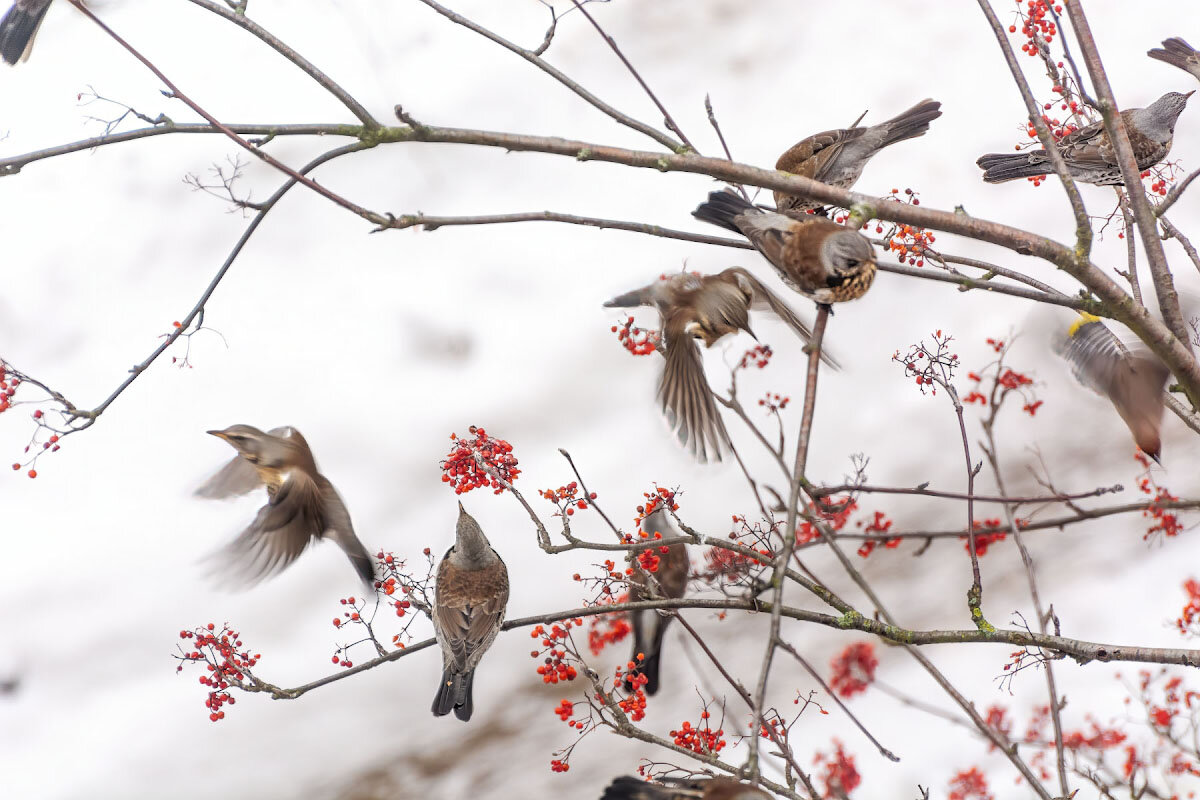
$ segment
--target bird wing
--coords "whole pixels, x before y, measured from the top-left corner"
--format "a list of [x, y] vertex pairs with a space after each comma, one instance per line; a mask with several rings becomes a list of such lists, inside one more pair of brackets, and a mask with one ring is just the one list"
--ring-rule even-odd
[[670, 302], [670, 298], [680, 291], [697, 288], [701, 285], [700, 277], [688, 272], [681, 272], [666, 276], [644, 286], [617, 296], [604, 303], [604, 307], [621, 307], [654, 306], [661, 309]]
[[[211, 499], [217, 499], [243, 495], [260, 487], [263, 483], [255, 466], [240, 455], [236, 455], [221, 469], [194, 491], [195, 496]], [[269, 430], [269, 435], [281, 438], [297, 437], [304, 441], [293, 428], [286, 426]]]
[[714, 460], [720, 461], [723, 447], [729, 439], [704, 373], [701, 355], [690, 334], [685, 332], [686, 325], [693, 320], [689, 314], [676, 312], [664, 318], [664, 337], [667, 350], [665, 366], [659, 383], [658, 396], [671, 428], [675, 432], [681, 444], [688, 446], [701, 462], [707, 461], [710, 454]]
[[266, 505], [259, 510], [253, 522], [219, 553], [226, 573], [233, 582], [251, 585], [282, 570], [295, 561], [312, 540], [320, 537], [325, 528], [324, 502], [318, 483], [304, 471], [294, 469]]
[[1163, 41], [1163, 48], [1152, 49], [1146, 54], [1152, 58], [1165, 62], [1186, 71], [1200, 79], [1200, 54], [1180, 37], [1173, 37]]
[[1107, 139], [1104, 133], [1102, 122], [1096, 122], [1059, 139], [1058, 147], [1068, 164], [1085, 165], [1109, 165], [1113, 163], [1111, 153], [1107, 155]]
[[734, 221], [736, 226], [758, 251], [764, 255], [768, 261], [777, 267], [783, 263], [784, 252], [791, 228], [795, 224], [795, 220], [782, 214], [771, 212], [747, 213], [738, 215]]
[[487, 649], [497, 634], [503, 622], [509, 593], [506, 569], [502, 561], [481, 570], [462, 570], [449, 562], [452, 547], [438, 567], [433, 621], [457, 671], [463, 672], [473, 668], [478, 659], [472, 659], [473, 654]]
[[777, 161], [776, 169], [822, 181], [830, 170], [831, 166], [846, 145], [862, 137], [868, 129], [859, 128], [824, 131], [805, 138], [784, 152]]
[[[765, 309], [771, 311], [788, 325], [806, 342], [811, 342], [813, 337], [812, 332], [791, 307], [746, 269], [739, 267], [732, 267], [723, 272], [735, 274], [738, 280], [753, 296], [751, 307], [760, 310]], [[825, 351], [823, 346], [821, 356], [824, 363], [835, 369], [840, 369], [840, 363]]]

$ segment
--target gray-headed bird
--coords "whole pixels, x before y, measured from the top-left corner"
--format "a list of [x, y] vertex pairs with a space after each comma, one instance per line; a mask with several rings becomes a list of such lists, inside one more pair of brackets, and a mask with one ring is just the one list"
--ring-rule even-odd
[[605, 307], [655, 306], [660, 314], [667, 361], [659, 383], [658, 396], [672, 429], [684, 445], [689, 447], [700, 461], [720, 460], [723, 447], [729, 439], [704, 374], [701, 352], [692, 339], [699, 339], [708, 347], [727, 334], [743, 330], [754, 336], [749, 326], [749, 309], [768, 309], [781, 318], [806, 341], [811, 340], [811, 331], [788, 306], [748, 271], [740, 267], [732, 267], [714, 275], [675, 274], [607, 301]]
[[1171, 37], [1162, 42], [1163, 48], [1150, 49], [1147, 54], [1149, 57], [1177, 67], [1189, 73], [1200, 80], [1200, 54], [1183, 39], [1179, 37]]
[[820, 304], [849, 301], [862, 296], [870, 288], [876, 273], [874, 250], [870, 242], [857, 231], [822, 217], [812, 215], [799, 219], [759, 208], [727, 188], [713, 193], [692, 214], [696, 218], [742, 234], [771, 264], [789, 287]]
[[239, 582], [253, 583], [281, 571], [297, 559], [312, 541], [323, 538], [332, 539], [344, 551], [361, 580], [370, 586], [374, 579], [372, 560], [355, 533], [346, 506], [334, 487], [318, 470], [309, 445], [298, 431], [290, 427], [278, 427], [266, 433], [252, 426], [238, 424], [225, 429], [207, 431], [233, 446], [239, 454], [197, 490], [196, 495], [207, 498], [222, 498], [245, 494], [265, 485], [269, 500], [258, 512], [254, 520], [223, 552], [228, 576]]
[[[669, 545], [665, 554], [654, 548], [654, 552], [658, 557], [657, 569], [652, 573], [658, 588], [650, 586], [647, 576], [641, 569], [635, 568], [631, 577], [630, 600], [634, 602], [642, 600], [683, 597], [687, 588], [690, 565], [686, 545], [682, 543]], [[658, 691], [662, 648], [666, 629], [672, 617], [653, 609], [632, 612], [631, 621], [634, 635], [633, 652], [630, 660], [639, 665], [632, 671], [642, 673], [647, 680], [643, 688], [644, 693], [651, 696]], [[664, 539], [672, 534], [665, 509], [659, 508], [646, 517], [640, 526], [653, 542], [655, 533], [660, 533]]]
[[509, 580], [504, 562], [492, 547], [475, 519], [467, 513], [460, 502], [455, 544], [446, 552], [437, 569], [432, 618], [436, 637], [443, 654], [443, 673], [432, 707], [434, 716], [443, 716], [453, 710], [458, 720], [469, 721], [473, 711], [473, 681], [476, 668], [501, 629], [509, 595]]
[[[1168, 156], [1172, 143], [1175, 124], [1194, 91], [1184, 94], [1168, 92], [1146, 108], [1127, 109], [1120, 112], [1139, 170], [1150, 169]], [[1101, 121], [1086, 126], [1059, 139], [1056, 146], [1074, 180], [1097, 185], [1123, 185], [1114, 149]], [[989, 184], [1053, 173], [1046, 150], [1038, 149], [1014, 153], [996, 153], [983, 155], [975, 163], [984, 170], [983, 180]]]
[[1097, 316], [1082, 313], [1054, 349], [1069, 362], [1073, 375], [1083, 385], [1108, 398], [1128, 427], [1138, 447], [1157, 462], [1161, 454], [1160, 432], [1164, 408], [1163, 391], [1170, 372], [1157, 356], [1145, 350], [1132, 351], [1125, 347]]
[[606, 789], [600, 800], [771, 800], [771, 795], [762, 790], [727, 777], [681, 779], [663, 778], [663, 785], [648, 783], [645, 779], [629, 776], [617, 777]]
[[[921, 136], [928, 131], [930, 122], [941, 115], [939, 102], [926, 99], [891, 119], [873, 126], [830, 130], [815, 134], [800, 141], [781, 155], [776, 164], [776, 169], [842, 188], [849, 189], [857, 182], [867, 162], [884, 148], [901, 141]], [[822, 207], [823, 203], [775, 191], [774, 196], [777, 209], [782, 212], [804, 212]]]
[[27, 60], [31, 51], [34, 38], [44, 18], [50, 4], [51, 0], [16, 0], [12, 6], [0, 20], [0, 57], [10, 65], [14, 65], [20, 60]]

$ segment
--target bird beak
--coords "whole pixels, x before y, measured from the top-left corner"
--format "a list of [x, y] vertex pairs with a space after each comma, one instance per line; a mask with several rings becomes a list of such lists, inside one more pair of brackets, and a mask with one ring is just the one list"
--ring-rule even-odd
[[1184, 95], [1185, 99], [1185, 100], [1189, 98], [1194, 94], [1195, 94], [1196, 90], [1193, 90], [1188, 92]]
[[759, 342], [758, 338], [748, 325], [742, 329], [747, 333], [757, 342]]
[[228, 436], [224, 430], [207, 430], [206, 433], [217, 437], [222, 439], [228, 441]]
[[462, 503], [459, 500], [458, 504], [460, 515], [466, 513]]

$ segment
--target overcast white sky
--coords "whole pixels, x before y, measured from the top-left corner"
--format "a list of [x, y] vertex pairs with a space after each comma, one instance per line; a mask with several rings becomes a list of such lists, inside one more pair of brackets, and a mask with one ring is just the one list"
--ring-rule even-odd
[[[284, 575], [247, 593], [217, 590], [197, 562], [247, 523], [261, 498], [211, 504], [190, 492], [231, 453], [203, 431], [239, 422], [299, 427], [347, 502], [364, 543], [412, 557], [449, 546], [456, 508], [436, 469], [451, 433], [479, 423], [513, 443], [528, 496], [572, 479], [556, 448], [568, 448], [611, 515], [626, 525], [652, 482], [683, 487], [682, 516], [698, 529], [725, 534], [730, 514], [752, 512], [752, 498], [735, 464], [701, 468], [671, 442], [653, 402], [657, 359], [631, 359], [616, 343], [603, 299], [683, 265], [709, 273], [738, 262], [775, 281], [758, 255], [617, 232], [543, 224], [368, 235], [368, 224], [299, 189], [273, 211], [208, 305], [209, 333], [193, 338], [190, 370], [159, 362], [94, 425], [38, 464], [39, 478], [0, 472], [0, 675], [20, 678], [18, 693], [0, 697], [0, 794], [9, 797], [311, 796], [418, 797], [597, 796], [606, 781], [655, 751], [599, 733], [576, 750], [568, 777], [549, 773], [550, 752], [572, 738], [550, 709], [583, 688], [542, 690], [522, 631], [502, 635], [481, 665], [471, 726], [428, 715], [439, 667], [432, 649], [288, 703], [243, 696], [221, 724], [209, 723], [194, 670], [177, 677], [171, 657], [180, 628], [228, 620], [262, 656], [260, 676], [282, 686], [304, 683], [329, 672], [338, 598], [357, 590], [343, 556], [329, 544], [314, 549]], [[807, 133], [890, 117], [928, 95], [944, 105], [928, 136], [896, 146], [870, 164], [857, 188], [872, 193], [913, 186], [928, 207], [965, 209], [1067, 241], [1073, 224], [1058, 186], [983, 185], [974, 158], [1013, 145], [1025, 112], [975, 3], [618, 0], [591, 7], [703, 152], [718, 153], [702, 104], [709, 93], [736, 159], [765, 166]], [[87, 407], [99, 402], [195, 301], [248, 221], [182, 181], [235, 154], [222, 138], [178, 135], [36, 163], [0, 183], [0, 356]], [[384, 121], [397, 102], [427, 123], [563, 136], [646, 149], [654, 144], [597, 113], [526, 63], [414, 2], [253, 0], [252, 16], [335, 78]], [[810, 476], [838, 483], [856, 452], [870, 455], [872, 482], [963, 489], [957, 425], [945, 397], [921, 397], [888, 358], [937, 327], [953, 334], [968, 367], [988, 360], [983, 338], [1052, 325], [1020, 301], [882, 274], [866, 299], [838, 308], [827, 339], [847, 369], [822, 376]], [[430, 144], [385, 146], [323, 168], [316, 177], [365, 206], [395, 213], [465, 214], [544, 209], [702, 229], [688, 216], [712, 181], [545, 156]], [[259, 41], [185, 1], [95, 2], [96, 11], [224, 122], [342, 122], [350, 116], [318, 87]], [[1169, 627], [1198, 554], [1193, 532], [1161, 545], [1144, 545], [1138, 517], [1035, 539], [1044, 588], [1069, 636], [1179, 647]], [[65, 3], [54, 4], [30, 62], [0, 73], [0, 154], [6, 156], [98, 134], [112, 107], [76, 100], [89, 90], [154, 115], [193, 119], [147, 72]], [[1037, 374], [1046, 403], [1035, 419], [1008, 413], [1002, 454], [1015, 486], [1027, 488], [1036, 445], [1061, 488], [1135, 483], [1128, 433], [1107, 404], [1072, 385], [1039, 332], [1019, 340], [1012, 359]], [[876, 694], [855, 707], [902, 763], [884, 763], [838, 713], [806, 719], [794, 740], [804, 759], [840, 736], [867, 775], [861, 797], [906, 796], [976, 762], [990, 768], [1002, 797], [1012, 769], [955, 733]], [[1200, 7], [1190, 2], [1089, 0], [1087, 7], [1120, 103], [1136, 107], [1196, 81], [1143, 55], [1170, 34], [1200, 39]], [[580, 591], [569, 576], [599, 558], [543, 555], [521, 509], [509, 498], [475, 492], [464, 499], [510, 567], [510, 617], [577, 605]], [[968, 572], [962, 546], [947, 543], [914, 560], [912, 545], [871, 558], [865, 569], [902, 619], [916, 626], [964, 627]], [[653, 123], [658, 114], [592, 29], [575, 13], [564, 19], [547, 59], [615, 105]], [[944, 647], [930, 651], [978, 705], [1041, 702], [1042, 680], [1031, 672], [1007, 696], [994, 683], [1009, 648], [967, 652]], [[661, 733], [698, 714], [697, 694], [721, 691], [712, 674], [697, 678], [678, 630], [667, 641], [678, 682], [655, 699], [646, 723]], [[463, 0], [452, 7], [528, 47], [541, 41], [549, 15], [535, 0]], [[1072, 715], [1123, 716], [1115, 667], [1060, 665]], [[1029, 606], [1014, 548], [1002, 545], [983, 560], [990, 618], [1005, 623]], [[745, 382], [747, 399], [769, 389], [800, 397], [800, 347], [777, 322], [754, 324], [778, 354], [775, 365]], [[1168, 418], [1162, 477], [1176, 494], [1196, 496], [1195, 440]], [[689, 618], [730, 649], [730, 665], [752, 681], [761, 645], [752, 633], [693, 612]], [[957, 504], [866, 499], [906, 528], [962, 524]], [[939, 234], [946, 251], [996, 260], [1073, 292], [1074, 287], [1044, 264]], [[948, 704], [903, 655], [883, 648], [881, 677], [930, 703]], [[786, 633], [820, 665], [856, 637], [794, 625]], [[25, 408], [0, 416], [0, 465], [17, 461], [32, 430]], [[1173, 152], [1187, 170], [1200, 166], [1200, 106], [1184, 111]], [[328, 140], [274, 142], [274, 155], [297, 166], [331, 145]], [[749, 339], [725, 341], [706, 357], [716, 387]], [[262, 200], [281, 182], [267, 166], [249, 165], [242, 188]], [[786, 664], [772, 685], [779, 704], [812, 685]], [[829, 559], [814, 554], [809, 566], [857, 602], [862, 599]], [[1112, 229], [1095, 250], [1097, 264], [1123, 267], [1125, 246]], [[755, 474], [770, 476], [771, 461], [733, 424]], [[1200, 211], [1195, 189], [1171, 213], [1185, 227]], [[1196, 289], [1196, 274], [1170, 242], [1183, 289]], [[1093, 213], [1108, 214], [1112, 192], [1084, 188]], [[580, 515], [580, 533], [603, 537], [598, 519]], [[605, 671], [626, 657], [624, 645], [598, 661]]]

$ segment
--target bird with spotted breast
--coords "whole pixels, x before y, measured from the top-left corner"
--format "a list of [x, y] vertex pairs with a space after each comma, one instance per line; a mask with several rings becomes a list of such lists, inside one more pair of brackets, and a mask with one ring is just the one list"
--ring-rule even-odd
[[[1147, 170], [1166, 158], [1171, 149], [1175, 125], [1194, 90], [1185, 94], [1168, 92], [1146, 108], [1127, 109], [1120, 112], [1139, 170]], [[1096, 122], [1063, 137], [1055, 145], [1074, 180], [1095, 185], [1123, 185], [1115, 151], [1102, 122]], [[984, 170], [983, 180], [991, 184], [1048, 174], [1054, 171], [1044, 148], [1015, 153], [995, 153], [982, 155], [975, 163]]]
[[43, 21], [52, 0], [16, 0], [0, 21], [0, 58], [10, 65], [14, 65], [19, 61], [27, 60], [31, 52], [34, 38]]
[[308, 443], [296, 428], [281, 427], [265, 432], [248, 425], [240, 424], [206, 432], [228, 442], [239, 454], [194, 492], [198, 497], [223, 498], [245, 494], [263, 486], [267, 488], [268, 502], [258, 512], [253, 522], [220, 553], [224, 577], [238, 583], [251, 584], [281, 571], [295, 561], [311, 542], [322, 538], [331, 539], [344, 551], [361, 580], [369, 587], [374, 579], [372, 560], [355, 533], [347, 508], [335, 488], [319, 471]]
[[[929, 129], [930, 122], [941, 115], [940, 102], [925, 99], [893, 118], [873, 126], [829, 130], [806, 137], [783, 153], [776, 163], [776, 169], [816, 180], [840, 188], [849, 189], [857, 182], [867, 162], [884, 148], [896, 143], [924, 135]], [[775, 190], [774, 197], [777, 211], [798, 214], [821, 208], [822, 203]]]
[[466, 512], [460, 501], [455, 544], [446, 552], [437, 569], [432, 617], [436, 639], [443, 653], [443, 674], [431, 708], [434, 716], [443, 716], [453, 711], [458, 719], [468, 722], [473, 712], [473, 680], [478, 664], [500, 631], [504, 619], [509, 592], [509, 578], [504, 562], [490, 544], [476, 520]]
[[799, 219], [759, 208], [730, 189], [712, 193], [692, 214], [696, 218], [744, 235], [775, 269], [786, 285], [819, 304], [825, 305], [857, 299], [869, 290], [877, 271], [874, 250], [870, 242], [857, 231], [820, 216], [806, 215]]
[[605, 790], [600, 800], [771, 800], [771, 795], [756, 787], [725, 777], [679, 779], [661, 778], [662, 785], [648, 782], [644, 779], [631, 776], [622, 776], [615, 779]]
[[[651, 550], [657, 558], [657, 564], [653, 574], [653, 583], [643, 570], [635, 567], [630, 579], [630, 601], [684, 597], [687, 588], [690, 568], [690, 562], [686, 545], [680, 542], [667, 546], [665, 554], [656, 547]], [[672, 618], [654, 609], [631, 612], [631, 622], [634, 636], [633, 649], [630, 661], [638, 666], [630, 673], [639, 673], [647, 678], [642, 690], [648, 695], [653, 695], [658, 691], [662, 649], [666, 630]], [[661, 506], [642, 519], [641, 528], [652, 542], [658, 533], [664, 539], [673, 535], [665, 508]]]
[[[726, 335], [742, 330], [754, 336], [749, 326], [749, 312], [752, 308], [772, 311], [807, 342], [813, 337], [811, 331], [790, 307], [748, 271], [740, 267], [732, 267], [714, 275], [701, 275], [685, 272], [673, 274], [607, 301], [605, 307], [654, 306], [660, 313], [666, 364], [659, 381], [658, 396], [672, 430], [700, 461], [721, 460], [723, 449], [729, 439], [704, 373], [701, 352], [693, 340], [699, 340], [709, 347]], [[837, 366], [832, 357], [824, 356], [827, 363]]]
[[1129, 429], [1137, 445], [1147, 455], [1159, 463], [1161, 455], [1161, 439], [1160, 432], [1164, 410], [1163, 391], [1171, 372], [1158, 357], [1143, 348], [1131, 349], [1125, 346], [1099, 318], [1082, 312], [1079, 317], [1055, 345], [1055, 351], [1068, 362], [1078, 382], [1109, 400]]
[[1172, 65], [1189, 73], [1200, 80], [1200, 54], [1183, 39], [1179, 37], [1166, 38], [1162, 43], [1163, 47], [1149, 50], [1147, 54], [1150, 58]]

